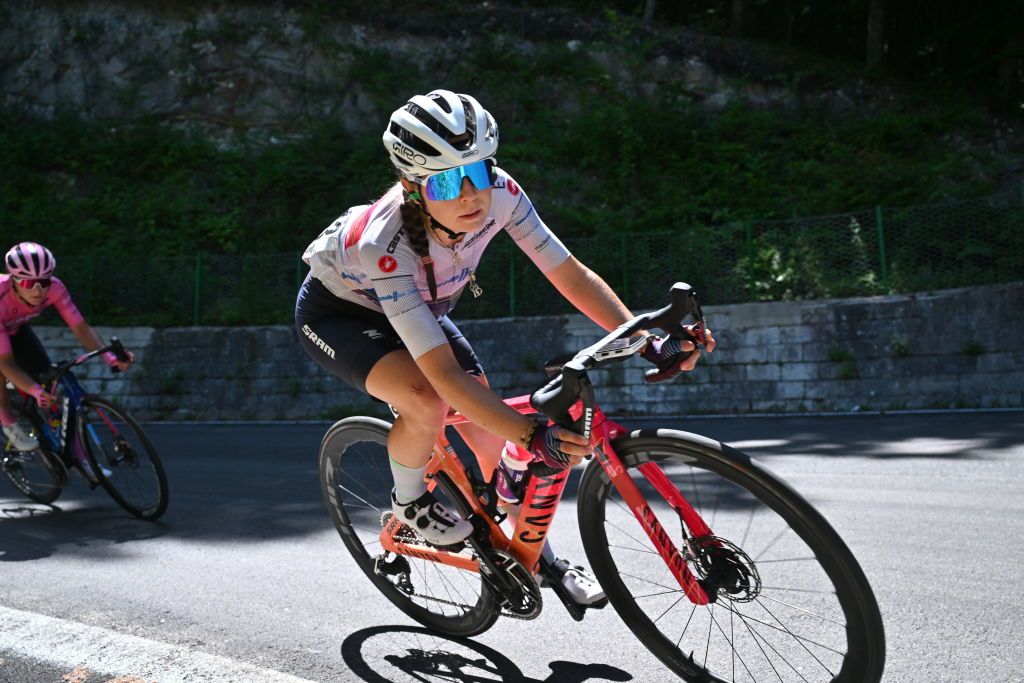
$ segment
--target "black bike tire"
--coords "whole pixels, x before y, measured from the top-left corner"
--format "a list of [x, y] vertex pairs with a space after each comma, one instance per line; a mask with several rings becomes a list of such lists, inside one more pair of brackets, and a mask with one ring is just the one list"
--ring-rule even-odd
[[[141, 427], [129, 413], [116, 404], [106, 399], [92, 395], [86, 395], [82, 401], [83, 409], [80, 413], [78, 422], [79, 436], [84, 446], [84, 450], [99, 483], [115, 502], [129, 513], [142, 519], [155, 520], [162, 516], [167, 509], [169, 498], [169, 491], [166, 473], [155, 447]], [[97, 460], [90, 442], [85, 433], [85, 423], [83, 417], [88, 406], [98, 406], [115, 416], [133, 432], [145, 450], [155, 472], [159, 496], [157, 503], [150, 507], [143, 509], [129, 502], [120, 492], [115, 485], [103, 475], [101, 464]]]
[[487, 631], [500, 616], [500, 609], [490, 592], [482, 585], [479, 600], [474, 610], [462, 616], [446, 616], [437, 614], [414, 603], [385, 578], [376, 575], [373, 568], [373, 559], [361, 542], [344, 509], [344, 505], [335, 493], [337, 467], [349, 445], [373, 438], [385, 445], [391, 424], [383, 420], [367, 417], [351, 417], [335, 422], [323, 438], [319, 454], [320, 481], [325, 504], [340, 536], [353, 559], [378, 590], [409, 617], [427, 627], [452, 636], [471, 637]]
[[[50, 491], [44, 494], [40, 494], [31, 489], [24, 488], [12, 478], [8, 471], [4, 468], [4, 475], [18, 491], [34, 502], [45, 505], [51, 504], [57, 500], [62, 493], [63, 487], [54, 485]], [[41, 436], [43, 433], [41, 420], [35, 410], [25, 411], [16, 406], [12, 406], [14, 412], [22, 415], [32, 423], [37, 433]], [[58, 456], [51, 454], [51, 457], [57, 458]]]
[[[885, 642], [883, 625], [876, 599], [864, 573], [852, 553], [835, 530], [811, 504], [781, 479], [738, 450], [716, 441], [674, 430], [639, 430], [614, 442], [614, 449], [628, 469], [636, 464], [635, 455], [652, 450], [663, 459], [672, 454], [687, 458], [686, 464], [714, 473], [743, 488], [777, 513], [814, 552], [819, 564], [832, 581], [847, 621], [848, 650], [842, 668], [833, 680], [842, 683], [872, 683], [881, 680], [885, 661]], [[683, 654], [667, 639], [638, 605], [621, 579], [614, 560], [609, 552], [604, 520], [604, 502], [611, 483], [596, 459], [587, 468], [581, 480], [578, 497], [578, 513], [583, 545], [596, 577], [623, 621], [643, 644], [671, 670], [687, 681], [721, 681]]]

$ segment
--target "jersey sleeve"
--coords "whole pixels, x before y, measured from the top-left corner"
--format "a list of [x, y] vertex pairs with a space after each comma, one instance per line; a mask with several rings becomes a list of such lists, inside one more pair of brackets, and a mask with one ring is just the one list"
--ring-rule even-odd
[[543, 273], [547, 273], [563, 263], [572, 254], [539, 217], [534, 207], [526, 194], [513, 178], [501, 171], [495, 184], [492, 202], [497, 202], [495, 214], [504, 229], [519, 247]]
[[0, 325], [0, 356], [11, 355], [13, 352], [9, 336], [5, 330]]
[[72, 328], [84, 322], [84, 318], [77, 307], [72, 300], [69, 292], [64, 284], [59, 279], [54, 278], [47, 296], [46, 303], [53, 306], [68, 326]]
[[379, 304], [415, 360], [431, 349], [448, 342], [437, 320], [428, 307], [416, 284], [416, 274], [420, 266], [420, 260], [409, 245], [400, 239], [400, 232], [385, 246], [369, 243], [361, 245], [359, 255], [363, 269], [370, 279]]

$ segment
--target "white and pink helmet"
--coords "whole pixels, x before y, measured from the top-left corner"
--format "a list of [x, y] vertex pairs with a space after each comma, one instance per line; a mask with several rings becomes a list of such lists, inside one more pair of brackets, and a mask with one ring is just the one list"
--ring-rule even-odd
[[12, 247], [6, 254], [5, 261], [7, 272], [15, 278], [40, 278], [49, 277], [54, 271], [56, 264], [55, 258], [47, 248], [37, 243], [31, 242], [22, 242]]

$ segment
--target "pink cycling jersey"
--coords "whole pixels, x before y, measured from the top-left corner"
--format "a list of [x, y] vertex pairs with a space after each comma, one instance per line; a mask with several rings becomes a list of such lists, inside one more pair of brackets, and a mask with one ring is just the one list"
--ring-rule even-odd
[[17, 333], [22, 326], [38, 316], [49, 306], [54, 306], [67, 325], [72, 328], [83, 322], [84, 318], [72, 300], [66, 287], [58, 278], [52, 278], [51, 284], [43, 301], [37, 306], [28, 305], [18, 297], [13, 289], [16, 285], [10, 275], [0, 275], [0, 357], [13, 353], [9, 337]]

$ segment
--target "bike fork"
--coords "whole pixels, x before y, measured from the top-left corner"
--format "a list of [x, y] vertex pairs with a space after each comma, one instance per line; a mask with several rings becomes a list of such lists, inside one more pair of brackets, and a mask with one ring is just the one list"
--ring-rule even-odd
[[[668, 568], [690, 601], [698, 606], [708, 604], [711, 599], [689, 567], [685, 558], [675, 545], [643, 495], [622, 464], [617, 455], [605, 441], [595, 447], [594, 452], [609, 478], [645, 531]], [[643, 472], [659, 492], [686, 522], [690, 512], [696, 521], [701, 519], [683, 500], [675, 488], [656, 464], [650, 463], [652, 467]], [[707, 528], [701, 520], [698, 527]]]

